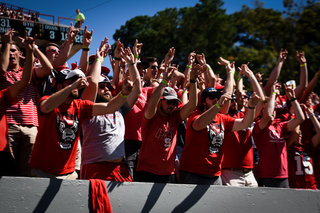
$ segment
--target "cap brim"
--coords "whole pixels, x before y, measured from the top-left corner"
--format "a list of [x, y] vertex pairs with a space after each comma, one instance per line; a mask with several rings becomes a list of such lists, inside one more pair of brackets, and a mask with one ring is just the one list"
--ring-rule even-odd
[[180, 102], [182, 101], [180, 99], [175, 97], [169, 96], [164, 97], [162, 96], [163, 99], [168, 100], [176, 100]]

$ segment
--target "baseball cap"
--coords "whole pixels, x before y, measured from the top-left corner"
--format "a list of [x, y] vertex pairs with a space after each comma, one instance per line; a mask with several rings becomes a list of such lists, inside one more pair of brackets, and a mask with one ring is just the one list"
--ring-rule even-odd
[[213, 97], [215, 96], [220, 97], [222, 94], [222, 92], [212, 87], [209, 87], [202, 91], [201, 96], [201, 98]]
[[62, 82], [74, 77], [83, 78], [85, 77], [84, 73], [79, 69], [73, 69], [75, 70], [68, 69], [64, 69], [59, 72], [55, 73], [56, 83], [59, 84], [57, 83], [62, 83]]
[[178, 99], [176, 91], [173, 88], [169, 87], [165, 87], [161, 98], [163, 99], [170, 100], [176, 100], [180, 102], [181, 102], [180, 99]]
[[142, 64], [144, 68], [145, 69], [147, 69], [150, 65], [148, 64], [150, 63], [144, 60], [142, 61], [138, 60], [137, 62], [137, 66], [138, 64]]
[[108, 77], [106, 76], [101, 75], [99, 79], [99, 83], [108, 83], [112, 84], [112, 83]]

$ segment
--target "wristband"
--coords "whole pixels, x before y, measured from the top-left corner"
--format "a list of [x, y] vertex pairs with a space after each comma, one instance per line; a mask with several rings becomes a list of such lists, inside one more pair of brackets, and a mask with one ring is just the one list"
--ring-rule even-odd
[[304, 64], [300, 64], [300, 67], [304, 67], [307, 66], [307, 63], [302, 63]]
[[320, 77], [316, 72], [315, 77], [319, 78]]
[[136, 63], [132, 63], [127, 66], [129, 67], [135, 64]]
[[211, 67], [208, 67], [206, 70], [206, 71], [211, 70], [212, 70]]
[[253, 107], [248, 106], [249, 109], [255, 109], [255, 106]]
[[271, 92], [271, 94], [276, 95], [276, 93], [275, 92]]
[[134, 57], [138, 59], [138, 56], [134, 54], [133, 55]]
[[82, 50], [85, 51], [89, 51], [91, 49], [88, 47], [82, 46]]
[[116, 57], [113, 59], [121, 61], [121, 57], [119, 58]]
[[190, 83], [196, 83], [196, 80], [194, 79], [190, 79]]
[[119, 95], [125, 98], [128, 98], [128, 95], [124, 95], [122, 92], [121, 90], [119, 94], [121, 94]]
[[230, 71], [228, 72], [234, 75], [234, 72], [232, 71]]
[[215, 105], [219, 110], [221, 107], [217, 102]]
[[186, 90], [182, 90], [182, 93], [184, 93], [188, 94], [188, 91]]
[[160, 81], [167, 86], [168, 86], [168, 82], [167, 82], [164, 80]]
[[314, 113], [311, 113], [309, 116], [310, 118], [314, 116]]
[[99, 58], [96, 58], [96, 61], [100, 61], [101, 65], [103, 62], [104, 61]]
[[191, 65], [187, 65], [187, 68], [188, 66], [191, 70], [192, 68], [192, 66]]
[[244, 80], [242, 78], [238, 78], [238, 81]]
[[292, 102], [294, 101], [297, 100], [297, 98], [293, 98], [289, 101]]
[[33, 48], [34, 52], [37, 48], [38, 50], [38, 45], [34, 45], [34, 50]]

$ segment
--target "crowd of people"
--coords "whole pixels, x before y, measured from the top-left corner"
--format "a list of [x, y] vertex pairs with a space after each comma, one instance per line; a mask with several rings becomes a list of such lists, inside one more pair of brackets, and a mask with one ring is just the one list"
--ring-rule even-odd
[[[82, 53], [79, 62], [68, 67], [67, 60], [79, 29], [73, 28], [71, 24], [66, 42], [59, 46], [54, 43], [48, 43], [44, 51], [40, 51], [33, 38], [26, 35], [21, 39], [21, 45], [13, 42], [14, 29], [10, 29], [2, 36], [0, 92], [1, 113], [0, 174], [65, 179], [98, 179], [121, 182], [132, 181], [164, 183], [219, 185], [250, 187], [271, 187], [316, 189], [320, 187], [320, 123], [320, 113], [319, 97], [314, 91], [320, 76], [320, 69], [309, 83], [307, 60], [304, 52], [296, 52], [297, 65], [300, 69], [300, 77], [298, 86], [292, 78], [281, 85], [277, 80], [288, 55], [286, 50], [280, 49], [277, 64], [268, 77], [250, 70], [249, 63], [236, 67], [235, 63], [220, 57], [218, 63], [226, 69], [226, 79], [221, 79], [206, 61], [204, 53], [190, 52], [187, 65], [183, 72], [179, 72], [179, 66], [172, 64], [176, 51], [174, 47], [169, 48], [168, 53], [160, 60], [152, 56], [140, 59], [143, 44], [136, 40], [132, 48], [126, 47], [118, 39], [113, 56], [109, 55], [111, 47], [106, 36], [94, 55], [89, 55], [93, 31], [84, 28]], [[111, 69], [101, 65], [108, 56], [112, 66], [113, 76], [111, 80], [107, 77]], [[243, 81], [249, 80], [253, 92], [246, 91]], [[22, 68], [21, 65], [22, 47], [25, 48], [25, 59]]]
[[0, 8], [0, 17], [2, 16], [8, 18], [23, 20], [27, 21], [31, 21], [38, 22], [39, 20], [37, 15], [35, 14], [37, 13], [33, 13], [27, 12], [29, 13], [25, 13], [20, 9], [11, 9], [7, 7], [3, 4]]

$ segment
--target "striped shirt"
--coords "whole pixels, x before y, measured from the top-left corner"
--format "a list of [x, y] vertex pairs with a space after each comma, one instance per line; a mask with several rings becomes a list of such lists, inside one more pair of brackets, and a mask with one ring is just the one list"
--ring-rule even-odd
[[[28, 86], [24, 88], [18, 96], [18, 102], [10, 107], [8, 107], [6, 113], [8, 124], [27, 125], [38, 126], [38, 119], [36, 103], [36, 96], [37, 98], [36, 87], [32, 80]], [[0, 78], [0, 90], [7, 88], [13, 84], [17, 81], [21, 81], [23, 70], [20, 66], [17, 71], [6, 71], [4, 78]]]

